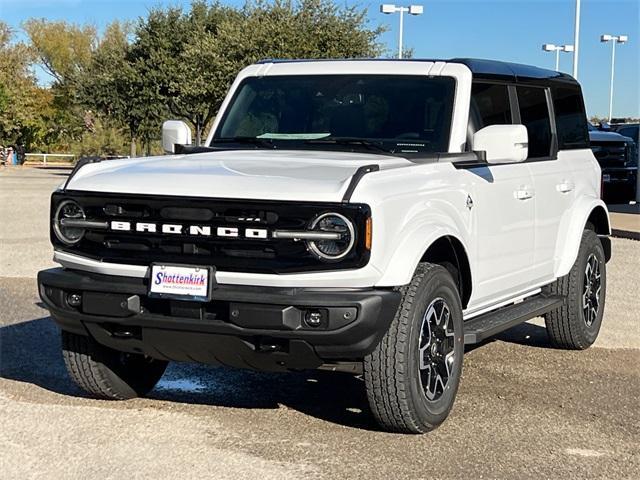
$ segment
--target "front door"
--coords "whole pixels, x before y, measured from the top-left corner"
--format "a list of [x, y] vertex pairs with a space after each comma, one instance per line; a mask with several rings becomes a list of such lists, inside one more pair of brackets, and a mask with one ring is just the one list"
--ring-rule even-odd
[[[491, 165], [472, 168], [467, 171], [469, 183], [472, 189], [472, 213], [475, 259], [473, 296], [470, 303], [471, 307], [494, 303], [518, 293], [530, 286], [533, 280], [535, 200], [535, 191], [530, 171], [526, 163]], [[477, 82], [473, 84], [470, 107], [470, 129], [475, 132], [489, 125], [517, 123], [519, 119], [509, 87], [505, 84]]]
[[534, 245], [535, 193], [532, 180], [528, 167], [525, 163], [515, 164], [483, 166], [469, 169], [473, 193], [471, 195], [472, 203], [473, 235], [475, 239], [475, 258], [473, 303], [478, 306], [508, 298], [528, 288], [534, 279]]

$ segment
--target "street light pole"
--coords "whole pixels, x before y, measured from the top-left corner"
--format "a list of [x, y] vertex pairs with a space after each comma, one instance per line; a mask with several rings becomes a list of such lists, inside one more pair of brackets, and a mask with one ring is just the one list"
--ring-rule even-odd
[[402, 59], [403, 55], [403, 33], [404, 21], [403, 17], [404, 13], [408, 13], [415, 16], [421, 15], [423, 12], [423, 5], [411, 5], [408, 7], [397, 6], [393, 4], [382, 4], [380, 7], [380, 12], [384, 14], [400, 13], [399, 24], [398, 55], [398, 59]]
[[560, 52], [574, 52], [574, 45], [565, 45], [557, 46], [554, 44], [543, 44], [542, 49], [548, 52], [555, 52], [556, 56], [555, 65], [555, 70], [559, 72], [559, 66]]
[[614, 36], [616, 35], [602, 34], [601, 37], [601, 42], [604, 43], [608, 42], [612, 42], [611, 70], [610, 85], [610, 92], [609, 111], [608, 120], [610, 123], [612, 118], [613, 96], [614, 86], [615, 64], [615, 59], [616, 43], [624, 43], [628, 41], [628, 35], [622, 35]]
[[612, 44], [611, 68], [610, 87], [610, 93], [609, 112], [608, 119], [610, 123], [612, 116], [613, 98], [614, 77], [615, 71], [615, 57], [616, 43], [618, 42], [613, 41]]
[[576, 0], [575, 16], [574, 35], [574, 44], [573, 67], [573, 76], [577, 81], [578, 77], [578, 69], [579, 47], [580, 23], [580, 16], [581, 0]]
[[402, 59], [403, 45], [403, 17], [405, 9], [400, 7], [399, 12], [399, 30], [398, 51], [398, 59]]

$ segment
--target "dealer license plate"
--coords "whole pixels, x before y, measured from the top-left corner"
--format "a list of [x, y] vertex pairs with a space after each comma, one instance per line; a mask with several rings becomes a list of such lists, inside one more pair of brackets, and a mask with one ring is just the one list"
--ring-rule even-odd
[[182, 300], [201, 301], [209, 301], [211, 297], [212, 285], [215, 280], [213, 267], [205, 267], [178, 265], [156, 264], [152, 264], [149, 286], [149, 296], [153, 297], [170, 298]]

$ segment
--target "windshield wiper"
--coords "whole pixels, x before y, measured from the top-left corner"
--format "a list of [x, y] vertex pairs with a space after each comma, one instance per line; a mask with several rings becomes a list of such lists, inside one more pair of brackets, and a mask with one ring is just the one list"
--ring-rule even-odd
[[371, 150], [373, 150], [389, 154], [393, 154], [393, 151], [385, 148], [379, 144], [379, 143], [356, 137], [334, 137], [332, 136], [320, 139], [310, 139], [305, 141], [306, 144], [315, 144], [320, 145], [324, 144], [341, 145], [359, 145]]
[[211, 143], [230, 143], [247, 144], [251, 144], [259, 147], [270, 148], [276, 149], [276, 147], [272, 140], [268, 139], [249, 136], [236, 136], [232, 137], [218, 137], [212, 139]]

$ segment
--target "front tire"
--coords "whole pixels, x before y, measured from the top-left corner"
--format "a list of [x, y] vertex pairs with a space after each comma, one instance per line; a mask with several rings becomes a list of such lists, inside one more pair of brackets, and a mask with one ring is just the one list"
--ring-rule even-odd
[[65, 366], [74, 383], [94, 397], [113, 400], [124, 400], [146, 395], [157, 383], [166, 369], [168, 362], [153, 359], [137, 354], [131, 354], [117, 351], [99, 344], [90, 337], [62, 331], [62, 349]]
[[402, 300], [392, 324], [377, 347], [364, 361], [364, 376], [368, 399], [373, 415], [381, 426], [387, 431], [407, 433], [424, 433], [434, 429], [446, 419], [453, 405], [461, 376], [464, 350], [462, 309], [458, 291], [453, 278], [445, 268], [434, 264], [420, 263], [410, 284], [402, 288]]
[[578, 256], [569, 274], [559, 279], [547, 289], [550, 294], [565, 297], [565, 302], [563, 306], [545, 315], [545, 321], [548, 334], [552, 344], [558, 348], [578, 350], [586, 349], [594, 343], [598, 335], [601, 325], [604, 311], [606, 295], [606, 263], [604, 250], [596, 232], [587, 228], [583, 233], [579, 250]]

